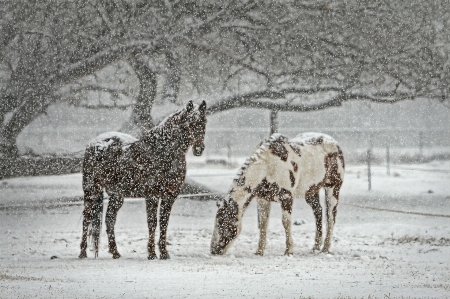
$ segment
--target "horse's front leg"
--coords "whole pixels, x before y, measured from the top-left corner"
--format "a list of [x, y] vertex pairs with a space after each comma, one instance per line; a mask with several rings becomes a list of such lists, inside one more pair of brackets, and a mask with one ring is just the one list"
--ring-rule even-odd
[[80, 247], [81, 251], [79, 257], [80, 259], [88, 257], [87, 256], [86, 250], [87, 248], [87, 235], [89, 226], [91, 222], [91, 218], [93, 202], [93, 196], [86, 196], [85, 194], [84, 201], [83, 219], [82, 228], [82, 234]]
[[282, 222], [285, 230], [286, 240], [286, 248], [285, 255], [289, 256], [293, 254], [293, 242], [291, 230], [291, 217], [293, 202], [293, 198], [292, 193], [284, 189], [281, 189], [279, 197], [280, 197], [280, 199], [282, 210]]
[[159, 216], [160, 214], [160, 237], [158, 245], [159, 245], [160, 255], [160, 259], [169, 259], [170, 257], [166, 248], [166, 237], [169, 220], [170, 215], [173, 204], [176, 198], [177, 197], [170, 197], [161, 200], [160, 211]]
[[270, 202], [263, 198], [258, 197], [257, 200], [258, 215], [259, 223], [260, 235], [259, 239], [258, 248], [255, 254], [256, 255], [260, 255], [261, 257], [264, 253], [265, 248], [266, 244], [266, 240], [267, 228], [270, 211], [271, 205], [270, 207]]
[[123, 197], [116, 195], [112, 195], [109, 200], [108, 206], [106, 214], [106, 228], [108, 239], [109, 253], [113, 254], [113, 258], [116, 259], [121, 256], [117, 249], [117, 245], [115, 240], [115, 236], [114, 227], [116, 222], [117, 214], [119, 210], [122, 206], [124, 201]]
[[157, 211], [159, 199], [153, 196], [150, 196], [152, 197], [146, 198], [146, 205], [147, 219], [149, 234], [149, 238], [147, 247], [148, 251], [148, 260], [152, 260], [157, 258], [155, 251], [155, 232], [157, 225]]

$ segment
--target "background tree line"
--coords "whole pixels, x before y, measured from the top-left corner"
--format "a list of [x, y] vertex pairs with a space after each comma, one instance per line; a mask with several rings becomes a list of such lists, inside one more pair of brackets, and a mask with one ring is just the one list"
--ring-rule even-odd
[[[354, 1], [180, 1], [107, 0], [75, 1], [50, 0], [34, 1], [18, 1], [0, 0], [0, 154], [9, 157], [18, 155], [16, 138], [24, 128], [51, 105], [63, 101], [90, 108], [123, 108], [134, 106], [130, 123], [141, 130], [149, 130], [158, 120], [152, 120], [151, 113], [155, 101], [179, 103], [188, 97], [205, 98], [208, 102], [208, 113], [214, 113], [238, 107], [258, 107], [278, 111], [308, 111], [341, 105], [344, 101], [363, 100], [387, 103], [424, 98], [434, 99], [448, 106], [449, 91], [450, 10], [444, 1], [396, 1], [392, 0]], [[108, 101], [98, 101], [92, 97], [93, 92], [109, 94]]]

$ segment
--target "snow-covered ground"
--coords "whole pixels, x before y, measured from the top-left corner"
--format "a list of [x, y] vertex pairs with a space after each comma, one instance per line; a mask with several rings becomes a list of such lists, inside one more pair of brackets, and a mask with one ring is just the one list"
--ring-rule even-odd
[[[293, 235], [296, 246], [292, 257], [284, 257], [285, 237], [281, 222], [280, 206], [273, 204], [269, 226], [267, 250], [263, 257], [255, 256], [258, 238], [256, 204], [252, 203], [245, 214], [242, 234], [224, 257], [216, 257], [208, 254], [216, 207], [215, 202], [181, 198], [175, 203], [169, 225], [168, 238], [171, 259], [166, 261], [146, 259], [147, 228], [144, 201], [127, 200], [119, 213], [116, 228], [118, 248], [123, 257], [114, 261], [107, 252], [106, 235], [103, 231], [99, 258], [95, 259], [90, 251], [88, 259], [78, 260], [81, 231], [81, 205], [51, 206], [56, 203], [79, 199], [82, 195], [80, 174], [60, 176], [6, 179], [0, 182], [0, 298], [214, 298], [369, 298], [449, 298], [450, 292], [450, 162], [437, 161], [425, 164], [393, 165], [389, 177], [384, 166], [373, 166], [372, 191], [368, 192], [366, 166], [348, 166], [339, 205], [331, 254], [311, 254], [315, 228], [311, 209], [302, 199], [296, 200], [292, 218], [302, 225], [293, 225]], [[204, 166], [188, 169], [191, 178], [219, 192], [226, 192], [237, 170]], [[34, 206], [29, 208], [19, 207], [26, 204]]]

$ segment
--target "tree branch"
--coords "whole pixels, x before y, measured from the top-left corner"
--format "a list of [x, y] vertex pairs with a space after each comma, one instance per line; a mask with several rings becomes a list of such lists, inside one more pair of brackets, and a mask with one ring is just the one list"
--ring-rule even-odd
[[49, 77], [43, 85], [54, 86], [63, 84], [67, 84], [75, 80], [99, 70], [109, 64], [122, 59], [131, 54], [136, 54], [145, 51], [153, 51], [157, 46], [157, 39], [150, 41], [135, 41], [115, 47], [110, 48], [88, 58], [68, 66], [62, 69], [55, 74]]
[[[209, 106], [206, 113], [209, 115], [230, 109], [243, 107], [250, 108], [261, 108], [271, 110], [283, 111], [304, 112], [322, 110], [331, 107], [337, 107], [342, 105], [342, 103], [351, 100], [367, 100], [378, 103], [394, 103], [406, 100], [413, 100], [417, 97], [407, 94], [391, 98], [377, 97], [369, 94], [361, 93], [352, 93], [336, 87], [321, 87], [317, 88], [291, 88], [278, 91], [269, 91], [255, 92], [234, 96], [220, 100], [216, 103]], [[304, 103], [296, 104], [291, 101], [280, 102], [278, 101], [265, 101], [260, 99], [265, 99], [276, 100], [285, 99], [288, 94], [310, 94], [318, 92], [335, 92], [338, 94], [329, 99], [315, 104], [306, 104]]]

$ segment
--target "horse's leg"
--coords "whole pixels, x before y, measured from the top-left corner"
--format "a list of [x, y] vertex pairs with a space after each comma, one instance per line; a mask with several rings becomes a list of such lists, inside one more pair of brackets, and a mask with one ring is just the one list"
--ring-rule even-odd
[[284, 189], [282, 189], [280, 193], [280, 198], [282, 210], [282, 222], [285, 230], [286, 238], [286, 248], [285, 255], [292, 255], [293, 251], [293, 241], [291, 231], [291, 215], [292, 211], [293, 199], [292, 194], [288, 191]]
[[106, 216], [106, 230], [108, 237], [108, 241], [109, 251], [113, 256], [114, 260], [121, 256], [117, 249], [117, 245], [115, 240], [115, 236], [114, 227], [116, 222], [117, 214], [119, 210], [122, 206], [124, 201], [123, 197], [114, 194], [110, 197], [107, 209]]
[[146, 205], [147, 219], [149, 234], [149, 238], [147, 247], [148, 251], [148, 260], [152, 260], [157, 258], [155, 251], [155, 232], [157, 225], [157, 216], [158, 202], [159, 202], [158, 198], [152, 196], [148, 198], [146, 198]]
[[158, 246], [159, 244], [160, 255], [160, 259], [167, 259], [171, 258], [167, 251], [166, 246], [166, 237], [169, 219], [172, 207], [176, 197], [167, 197], [169, 198], [162, 199], [161, 202], [159, 216], [160, 214], [160, 236]]
[[316, 228], [315, 243], [313, 249], [313, 251], [319, 251], [322, 243], [322, 208], [319, 199], [319, 194], [317, 191], [317, 193], [311, 196], [306, 198], [306, 202], [312, 207], [313, 211], [316, 221]]
[[94, 200], [93, 196], [87, 196], [85, 193], [84, 200], [83, 220], [82, 227], [82, 233], [81, 242], [80, 246], [81, 250], [79, 257], [80, 259], [82, 258], [86, 258], [87, 256], [86, 252], [87, 244], [87, 238], [88, 228], [90, 224], [91, 220], [92, 208]]
[[266, 244], [266, 240], [267, 228], [270, 211], [270, 202], [263, 198], [258, 197], [257, 199], [257, 203], [259, 220], [260, 238], [259, 239], [258, 248], [255, 254], [258, 255], [262, 256], [264, 253], [265, 248]]
[[87, 244], [87, 237], [89, 228], [92, 224], [93, 219], [92, 218], [93, 210], [95, 201], [102, 197], [102, 187], [96, 181], [92, 179], [93, 175], [90, 173], [86, 173], [88, 174], [83, 174], [83, 180], [84, 202], [82, 232], [81, 242], [80, 246], [81, 250], [79, 258], [86, 258], [87, 256], [86, 252]]
[[327, 231], [324, 244], [322, 251], [323, 252], [329, 252], [330, 247], [331, 243], [333, 230], [336, 218], [337, 211], [338, 199], [335, 195], [340, 193], [333, 189], [337, 188], [340, 189], [340, 186], [334, 186], [334, 188], [325, 188], [326, 197], [326, 201], [327, 227]]

